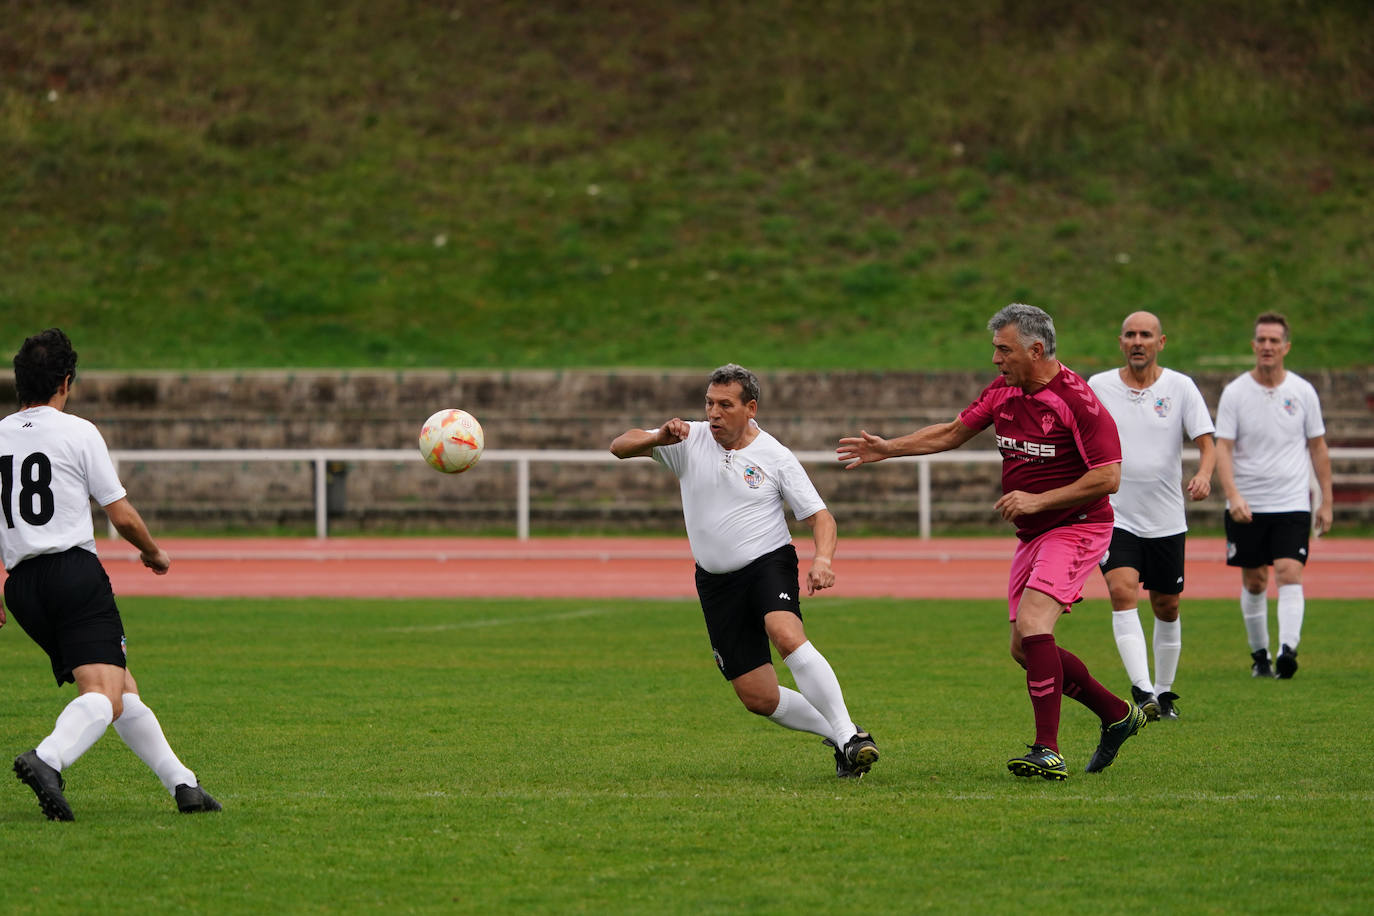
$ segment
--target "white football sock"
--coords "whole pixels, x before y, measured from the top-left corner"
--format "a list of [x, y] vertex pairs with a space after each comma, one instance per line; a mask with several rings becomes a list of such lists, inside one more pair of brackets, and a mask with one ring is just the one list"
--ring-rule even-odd
[[137, 694], [127, 693], [123, 695], [123, 714], [113, 723], [116, 731], [129, 748], [156, 774], [170, 794], [174, 792], [177, 785], [198, 786], [196, 775], [182, 763], [173, 751], [166, 739], [156, 716]]
[[784, 662], [791, 672], [801, 694], [825, 719], [829, 725], [829, 735], [840, 748], [857, 733], [857, 729], [850, 718], [839, 683], [828, 661], [807, 641], [785, 658]]
[[36, 747], [37, 756], [59, 772], [73, 763], [92, 746], [104, 733], [113, 719], [113, 708], [109, 699], [101, 693], [87, 693], [79, 696], [69, 703], [58, 716], [53, 732]]
[[779, 704], [773, 713], [768, 716], [770, 720], [786, 728], [813, 733], [822, 737], [831, 737], [831, 730], [827, 721], [806, 699], [803, 695], [785, 686], [779, 685]]
[[1250, 649], [1252, 653], [1261, 649], [1268, 649], [1269, 642], [1268, 623], [1268, 606], [1267, 591], [1254, 594], [1243, 588], [1241, 593], [1240, 602]]
[[1155, 619], [1153, 635], [1153, 649], [1156, 672], [1155, 689], [1156, 695], [1165, 692], [1170, 692], [1177, 672], [1178, 663], [1181, 652], [1181, 620], [1167, 621]]
[[1305, 608], [1305, 601], [1302, 583], [1279, 586], [1278, 591], [1277, 612], [1280, 646], [1287, 645], [1296, 652], [1300, 640]]
[[1135, 687], [1147, 691], [1151, 689], [1145, 639], [1137, 608], [1131, 608], [1127, 610], [1113, 611], [1111, 619], [1116, 644], [1128, 677]]

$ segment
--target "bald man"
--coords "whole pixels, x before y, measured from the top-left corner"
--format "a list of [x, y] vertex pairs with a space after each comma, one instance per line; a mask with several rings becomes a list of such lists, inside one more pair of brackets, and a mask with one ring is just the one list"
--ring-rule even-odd
[[[1110, 593], [1114, 636], [1132, 688], [1132, 697], [1150, 719], [1178, 719], [1173, 688], [1181, 652], [1180, 596], [1184, 585], [1184, 551], [1187, 528], [1183, 493], [1195, 501], [1207, 498], [1215, 462], [1214, 426], [1204, 400], [1192, 378], [1157, 364], [1166, 340], [1158, 317], [1142, 310], [1125, 318], [1118, 341], [1127, 364], [1092, 376], [1088, 384], [1111, 413], [1119, 431], [1123, 456], [1121, 486], [1110, 498], [1115, 517], [1111, 546], [1100, 564]], [[1143, 627], [1137, 614], [1141, 585], [1148, 591], [1154, 616], [1153, 643], [1155, 675], [1151, 681]], [[1197, 472], [1183, 486], [1181, 453], [1184, 436], [1194, 441], [1201, 455]]]

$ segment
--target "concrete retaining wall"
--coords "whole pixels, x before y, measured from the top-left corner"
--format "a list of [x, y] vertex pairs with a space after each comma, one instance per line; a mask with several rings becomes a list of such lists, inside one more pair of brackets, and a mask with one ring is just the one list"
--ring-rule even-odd
[[[632, 426], [655, 426], [671, 416], [700, 417], [706, 372], [676, 370], [554, 371], [312, 371], [80, 373], [70, 410], [97, 423], [113, 449], [337, 448], [410, 448], [424, 418], [441, 407], [463, 407], [483, 422], [488, 449], [605, 449], [612, 438]], [[992, 379], [992, 373], [775, 372], [762, 374], [761, 424], [795, 449], [832, 450], [837, 438], [861, 429], [892, 436], [954, 416]], [[311, 468], [303, 462], [189, 465], [149, 461], [120, 468], [133, 500], [154, 527], [210, 530], [309, 527], [314, 519]], [[332, 531], [512, 527], [515, 508], [515, 469], [490, 461], [454, 478], [435, 473], [421, 463], [399, 464], [361, 464], [335, 469]], [[560, 530], [681, 530], [680, 511], [673, 475], [647, 462], [616, 465], [535, 465], [532, 470], [532, 518], [535, 526]], [[844, 474], [837, 466], [812, 469], [818, 487], [847, 530], [910, 531], [915, 529], [916, 468], [882, 465]], [[1349, 371], [1308, 374], [1322, 396], [1330, 444], [1374, 446], [1374, 372]], [[989, 510], [999, 491], [996, 466], [954, 464], [934, 467], [936, 526], [1003, 528]], [[1343, 483], [1337, 499], [1342, 518], [1374, 519], [1374, 468], [1338, 468]], [[1210, 405], [1235, 371], [1194, 375]], [[1220, 516], [1221, 502], [1215, 497], [1189, 508], [1212, 526]], [[967, 448], [992, 449], [992, 438], [985, 432]], [[13, 402], [12, 383], [5, 383], [0, 396]]]

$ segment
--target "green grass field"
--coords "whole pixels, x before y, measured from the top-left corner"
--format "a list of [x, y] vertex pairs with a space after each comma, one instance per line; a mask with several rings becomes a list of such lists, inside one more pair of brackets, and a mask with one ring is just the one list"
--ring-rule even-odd
[[[1018, 781], [1003, 766], [1032, 735], [1022, 674], [1005, 655], [1006, 625], [1000, 603], [815, 600], [807, 605], [810, 635], [840, 673], [854, 717], [878, 737], [884, 757], [862, 783], [839, 782], [821, 743], [746, 714], [714, 670], [694, 603], [603, 601], [399, 601], [124, 600], [134, 671], [176, 748], [226, 806], [222, 815], [184, 817], [112, 731], [66, 774], [76, 823], [47, 823], [27, 789], [9, 778], [0, 792], [0, 839], [6, 851], [2, 911], [9, 913], [91, 912], [112, 905], [137, 913], [386, 912], [818, 913], [842, 907], [873, 913], [1319, 913], [1364, 912], [1374, 889], [1368, 862], [1374, 782], [1368, 763], [1369, 604], [1310, 600], [1301, 672], [1291, 683], [1250, 679], [1239, 613], [1230, 601], [1186, 602], [1179, 722], [1151, 725], [1104, 775], [1079, 773], [1097, 739], [1089, 713], [1067, 700], [1061, 743], [1075, 774], [1064, 784]], [[8, 673], [0, 724], [9, 755], [34, 745], [71, 693], [54, 690], [39, 652], [13, 623], [0, 632], [0, 668]], [[1088, 605], [1061, 623], [1060, 638], [1117, 690], [1125, 687], [1103, 607]]]

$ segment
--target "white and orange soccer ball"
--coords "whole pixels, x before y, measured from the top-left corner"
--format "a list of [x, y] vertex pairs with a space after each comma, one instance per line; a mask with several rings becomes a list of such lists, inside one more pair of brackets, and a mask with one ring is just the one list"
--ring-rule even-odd
[[460, 409], [444, 409], [433, 414], [423, 424], [418, 441], [419, 450], [428, 464], [443, 473], [454, 474], [465, 471], [477, 463], [484, 450], [484, 435], [482, 427], [472, 415]]

